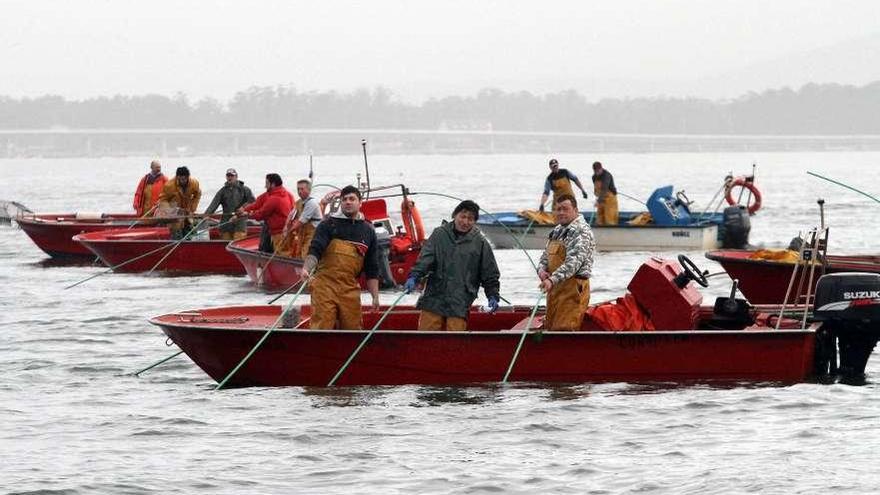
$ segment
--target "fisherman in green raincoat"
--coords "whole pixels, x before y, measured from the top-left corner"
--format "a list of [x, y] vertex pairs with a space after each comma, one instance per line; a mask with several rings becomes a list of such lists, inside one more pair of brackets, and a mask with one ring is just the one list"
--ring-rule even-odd
[[466, 330], [469, 311], [478, 294], [479, 286], [483, 287], [490, 311], [494, 312], [499, 307], [500, 273], [490, 244], [475, 225], [479, 215], [479, 206], [473, 201], [465, 200], [456, 207], [452, 215], [453, 220], [435, 229], [422, 247], [419, 258], [413, 267], [404, 288], [407, 293], [413, 291], [420, 280], [427, 276], [426, 287], [416, 306], [420, 311], [419, 330], [438, 330], [461, 331]]

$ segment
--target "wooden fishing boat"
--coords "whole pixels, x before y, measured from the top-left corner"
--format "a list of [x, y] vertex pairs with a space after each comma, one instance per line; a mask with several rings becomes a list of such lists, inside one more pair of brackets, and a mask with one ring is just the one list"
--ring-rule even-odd
[[[363, 201], [361, 210], [366, 220], [372, 222], [376, 231], [382, 260], [380, 285], [384, 288], [390, 288], [404, 283], [411, 268], [417, 260], [425, 237], [424, 230], [417, 210], [414, 205], [405, 198], [402, 210], [402, 228], [397, 227], [390, 217], [385, 197]], [[294, 288], [300, 281], [299, 268], [303, 266], [303, 259], [262, 252], [259, 249], [259, 239], [248, 238], [230, 243], [226, 249], [237, 258], [247, 273], [251, 281], [258, 287], [267, 291], [278, 291]], [[365, 280], [361, 279], [361, 286], [365, 287]]]
[[[579, 332], [542, 329], [541, 313], [533, 320], [528, 306], [504, 307], [494, 314], [471, 310], [467, 332], [435, 332], [415, 330], [419, 313], [411, 306], [393, 308], [382, 322], [386, 307], [374, 313], [364, 309], [364, 327], [382, 323], [358, 354], [352, 354], [370, 333], [359, 330], [309, 329], [310, 306], [303, 306], [291, 317], [283, 316], [280, 306], [244, 306], [194, 310], [153, 317], [150, 322], [156, 325], [212, 379], [221, 382], [275, 325], [281, 324], [226, 382], [231, 386], [326, 386], [350, 357], [354, 356], [335, 382], [340, 385], [388, 385], [411, 384], [452, 385], [500, 381], [511, 365], [510, 380], [539, 382], [676, 381], [694, 380], [799, 382], [826, 375], [860, 375], [879, 335], [875, 324], [860, 323], [871, 310], [869, 321], [879, 320], [880, 299], [841, 311], [828, 311], [823, 322], [813, 315], [805, 325], [799, 317], [780, 317], [775, 307], [755, 307], [740, 299], [720, 298], [714, 306], [701, 306], [702, 298], [690, 280], [707, 283], [704, 275], [685, 257], [683, 265], [655, 258], [647, 261], [637, 272], [629, 286], [630, 295], [649, 318], [655, 330], [609, 326], [596, 309], [585, 315]], [[835, 282], [823, 297], [838, 305], [842, 290], [855, 286]], [[870, 280], [858, 280], [858, 287], [880, 289], [880, 275]], [[521, 352], [513, 359], [525, 331]], [[837, 342], [841, 353], [837, 367]]]
[[[796, 263], [764, 259], [753, 259], [756, 250], [715, 250], [705, 253], [706, 258], [718, 262], [731, 278], [739, 280], [739, 289], [748, 300], [757, 304], [778, 304], [784, 301]], [[854, 272], [880, 273], [880, 256], [874, 255], [825, 255], [822, 263], [818, 263], [813, 278], [814, 288], [822, 274]], [[801, 270], [795, 277], [793, 286], [797, 287], [809, 280], [809, 271]]]
[[[206, 238], [196, 238], [180, 241], [171, 239], [170, 230], [165, 227], [140, 227], [131, 229], [106, 230], [76, 235], [73, 239], [89, 250], [92, 256], [96, 255], [108, 266], [119, 272], [146, 272], [156, 267], [155, 271], [172, 272], [226, 274], [239, 275], [245, 273], [244, 269], [235, 257], [226, 250], [229, 240], [221, 240], [219, 230], [215, 228], [208, 229]], [[248, 235], [259, 235], [260, 226], [248, 226]]]
[[77, 234], [130, 227], [134, 224], [155, 224], [156, 220], [151, 218], [140, 219], [133, 213], [92, 214], [86, 213], [43, 213], [41, 214], [28, 214], [17, 216], [15, 220], [21, 228], [32, 240], [38, 247], [50, 256], [58, 258], [76, 258], [89, 259], [94, 257], [93, 253], [84, 246], [72, 239]]

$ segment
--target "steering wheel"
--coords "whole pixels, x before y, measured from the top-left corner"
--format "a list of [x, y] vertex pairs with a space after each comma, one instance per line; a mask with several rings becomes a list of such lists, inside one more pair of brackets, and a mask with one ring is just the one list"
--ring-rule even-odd
[[709, 285], [706, 275], [709, 272], [702, 272], [691, 259], [681, 253], [677, 258], [683, 269], [683, 273], [686, 275], [688, 279], [692, 280], [706, 289]]

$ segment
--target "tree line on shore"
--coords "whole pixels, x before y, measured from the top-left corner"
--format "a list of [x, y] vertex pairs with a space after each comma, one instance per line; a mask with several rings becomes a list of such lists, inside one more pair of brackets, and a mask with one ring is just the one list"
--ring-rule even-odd
[[730, 100], [663, 97], [589, 100], [587, 96], [573, 90], [539, 95], [524, 91], [507, 92], [496, 89], [484, 89], [471, 96], [451, 96], [429, 99], [419, 104], [402, 103], [390, 90], [382, 87], [344, 92], [299, 91], [292, 86], [252, 87], [237, 93], [225, 103], [211, 97], [193, 101], [181, 93], [171, 97], [154, 94], [135, 96], [122, 95], [74, 100], [52, 95], [29, 98], [0, 97], [0, 129], [96, 128], [318, 128], [447, 129], [513, 131], [690, 134], [880, 134], [880, 80], [863, 86], [831, 84], [808, 84], [796, 90], [786, 88], [752, 92]]

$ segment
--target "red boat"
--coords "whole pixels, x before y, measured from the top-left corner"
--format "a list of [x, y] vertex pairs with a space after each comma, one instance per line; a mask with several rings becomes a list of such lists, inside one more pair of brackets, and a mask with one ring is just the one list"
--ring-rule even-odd
[[[706, 252], [706, 258], [718, 262], [731, 278], [739, 280], [739, 289], [750, 302], [757, 304], [781, 304], [785, 298], [795, 264], [790, 262], [761, 259], [750, 259], [756, 251], [750, 250], [718, 250]], [[854, 272], [880, 273], [880, 256], [870, 255], [836, 256], [826, 255], [824, 264], [818, 264], [813, 279], [815, 285], [822, 274]], [[801, 269], [792, 286], [796, 288], [801, 284], [801, 278], [809, 281], [809, 272]], [[789, 300], [793, 300], [790, 295]]]
[[[811, 321], [802, 327], [800, 319], [778, 317], [774, 308], [751, 307], [742, 299], [719, 298], [714, 307], [700, 307], [702, 298], [690, 280], [706, 282], [704, 273], [671, 262], [652, 258], [639, 269], [629, 286], [631, 296], [659, 330], [612, 328], [589, 311], [579, 332], [540, 330], [540, 317], [531, 321], [528, 306], [503, 307], [495, 315], [471, 310], [468, 332], [415, 331], [419, 312], [412, 307], [395, 307], [339, 376], [338, 385], [387, 385], [410, 384], [452, 385], [500, 381], [508, 369], [524, 331], [528, 336], [511, 369], [510, 380], [544, 382], [671, 381], [701, 380], [798, 382], [845, 371], [848, 376], [861, 374], [879, 335], [872, 325], [859, 326], [858, 319], [864, 319], [868, 306], [856, 308], [863, 313], [837, 312], [826, 321]], [[150, 320], [215, 381], [221, 382], [280, 320], [282, 328], [276, 329], [249, 359], [226, 381], [231, 386], [326, 386], [370, 332], [308, 329], [311, 307], [304, 306], [291, 318], [282, 317], [281, 306], [244, 306], [197, 310], [158, 316]], [[365, 329], [374, 326], [386, 309], [363, 313]], [[840, 340], [841, 366], [837, 368], [836, 339]], [[880, 288], [880, 275], [868, 282], [870, 287]], [[842, 297], [839, 291], [828, 290], [829, 298]]]
[[134, 214], [125, 213], [113, 214], [91, 214], [75, 213], [53, 214], [29, 214], [17, 216], [15, 220], [36, 245], [50, 256], [61, 258], [93, 258], [94, 256], [86, 247], [72, 239], [76, 235], [80, 234], [113, 229], [125, 228], [137, 223], [155, 223], [154, 219], [140, 219]]
[[[170, 230], [165, 227], [122, 229], [93, 232], [74, 236], [74, 240], [80, 243], [109, 266], [120, 272], [142, 272], [151, 270], [155, 266], [158, 271], [174, 271], [191, 273], [244, 274], [244, 269], [235, 257], [225, 250], [229, 241], [219, 239], [219, 230], [213, 227], [208, 231], [209, 239], [190, 239], [180, 242], [171, 239]], [[248, 235], [258, 235], [260, 228], [256, 226], [248, 226]]]
[[[364, 201], [360, 209], [367, 220], [372, 222], [376, 229], [379, 246], [386, 254], [382, 257], [387, 261], [382, 265], [380, 285], [384, 288], [393, 287], [404, 283], [417, 259], [425, 236], [418, 212], [412, 203], [404, 197], [402, 211], [404, 229], [396, 228], [388, 213], [387, 204], [383, 197]], [[250, 279], [259, 287], [268, 291], [282, 291], [293, 287], [300, 282], [300, 275], [297, 269], [303, 265], [303, 259], [275, 255], [259, 251], [259, 239], [248, 238], [230, 243], [226, 249], [236, 257], [244, 267]], [[362, 288], [366, 281], [361, 280]]]

